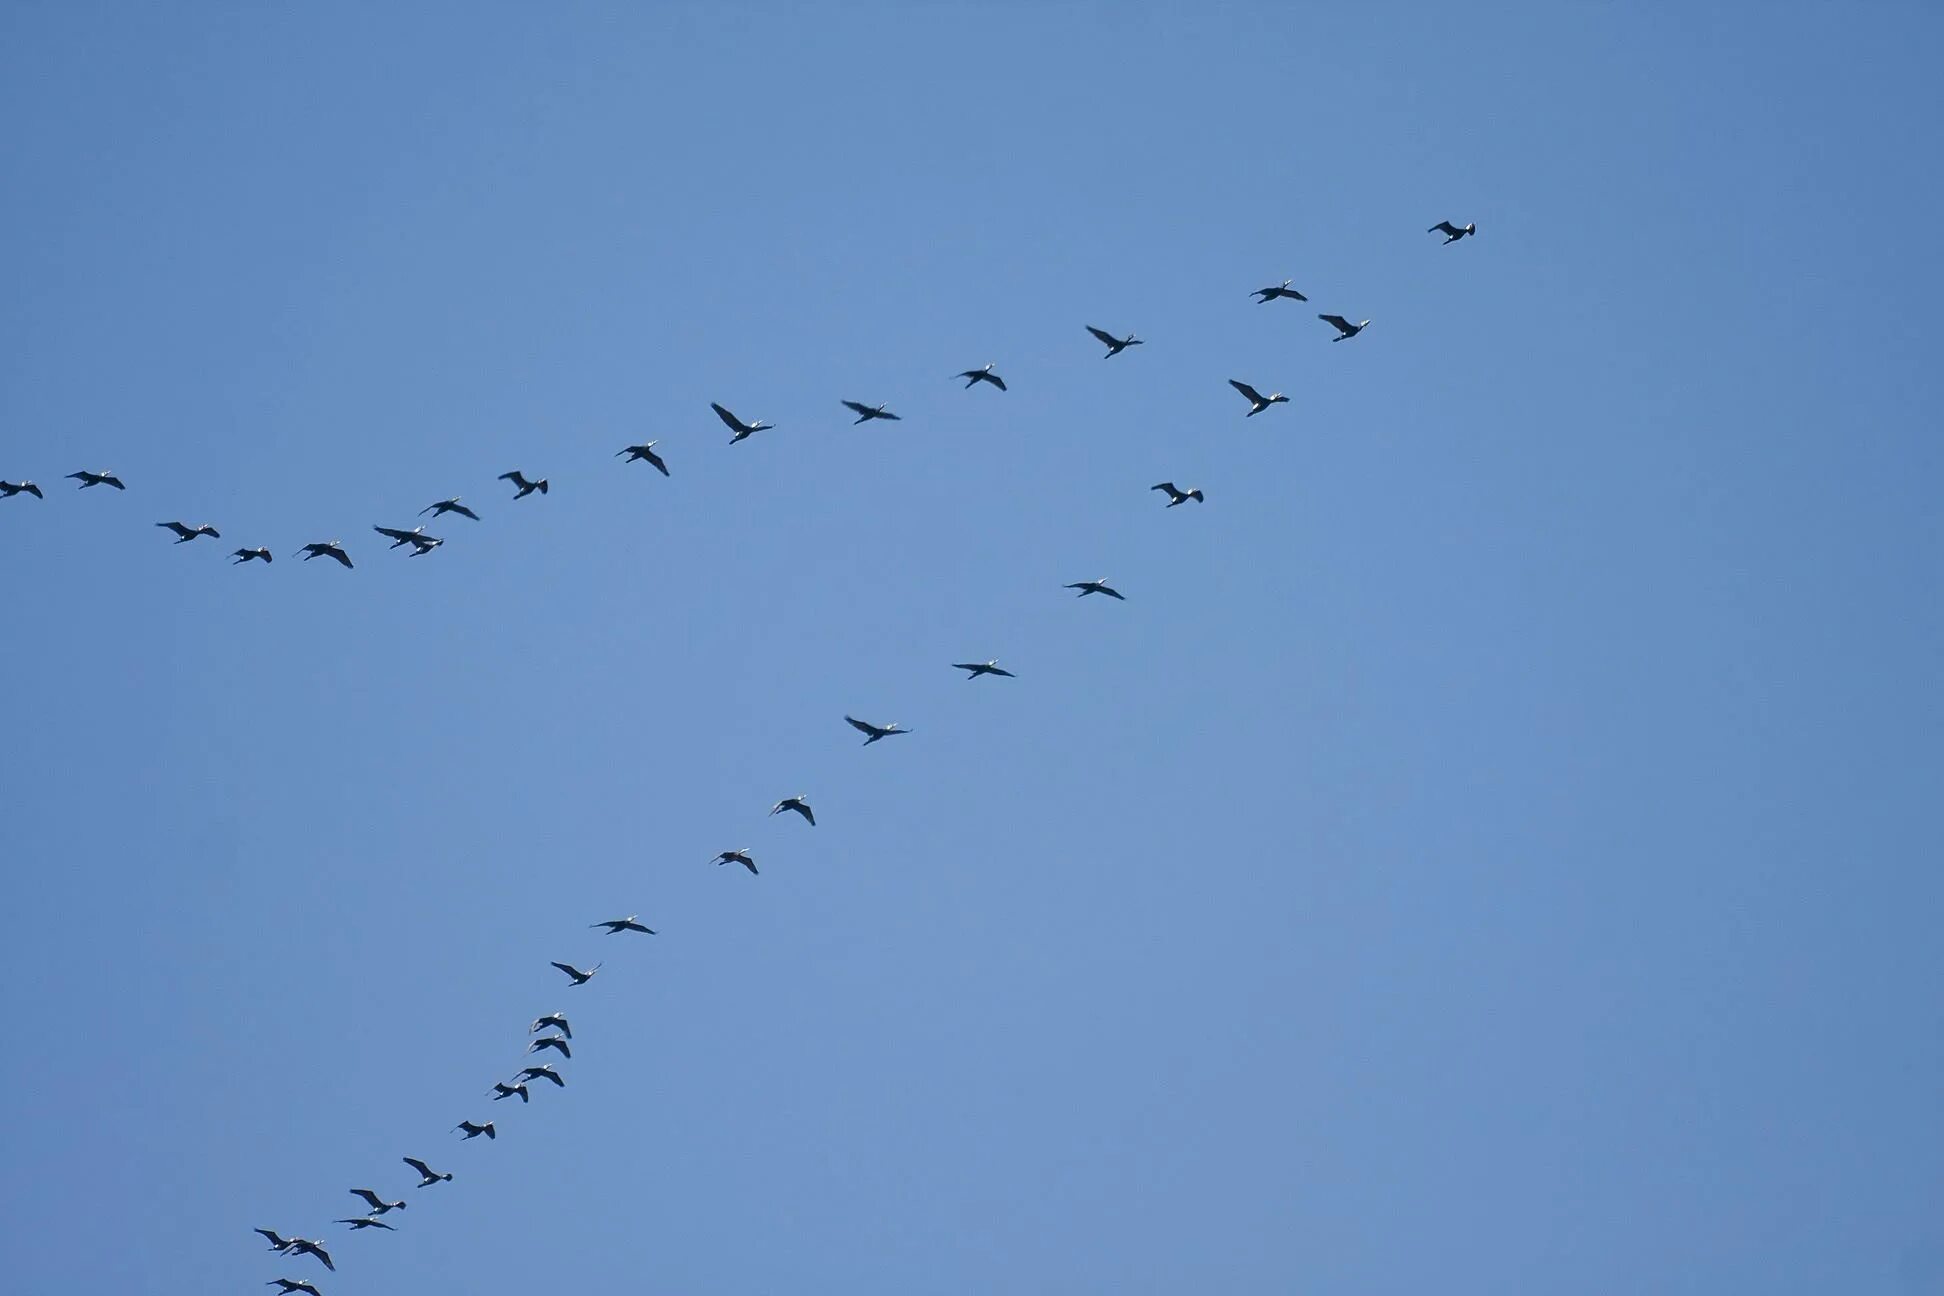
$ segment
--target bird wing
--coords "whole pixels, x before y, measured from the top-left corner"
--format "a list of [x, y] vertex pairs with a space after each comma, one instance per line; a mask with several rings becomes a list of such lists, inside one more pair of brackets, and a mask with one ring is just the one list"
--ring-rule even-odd
[[421, 1176], [429, 1178], [435, 1177], [429, 1166], [422, 1160], [408, 1156], [403, 1158], [404, 1163], [419, 1172]]
[[1172, 497], [1178, 493], [1175, 484], [1170, 481], [1156, 484], [1149, 489], [1154, 490], [1166, 491]]
[[1462, 232], [1447, 220], [1442, 220], [1425, 232], [1442, 232], [1454, 236]]
[[402, 543], [414, 540], [415, 532], [381, 526], [374, 526], [373, 531]]
[[578, 969], [566, 964], [559, 962], [552, 962], [551, 965], [569, 975], [577, 977], [581, 975]]
[[987, 667], [990, 673], [1009, 678], [1016, 678], [1013, 673], [1002, 668], [994, 667]]
[[711, 402], [711, 407], [721, 421], [730, 428], [738, 432], [745, 432], [749, 430], [734, 414], [718, 403]]
[[325, 548], [324, 552], [339, 562], [348, 569], [353, 568], [353, 563], [347, 554], [342, 549], [334, 547]]
[[1007, 386], [1003, 379], [993, 374], [988, 373], [984, 375], [985, 379], [994, 385], [1003, 392], [1007, 390]]
[[644, 456], [648, 462], [662, 473], [665, 477], [670, 475], [665, 461], [650, 449], [645, 451]]
[[360, 1188], [349, 1190], [352, 1194], [360, 1197], [367, 1202], [370, 1207], [375, 1210], [385, 1204], [372, 1190]]
[[1124, 596], [1117, 591], [1105, 585], [1100, 585], [1096, 587], [1102, 592], [1118, 600], [1125, 601]]
[[860, 733], [873, 734], [880, 732], [876, 726], [867, 723], [846, 715], [844, 720]]
[[448, 511], [455, 512], [475, 521], [479, 520], [478, 515], [472, 510], [469, 507], [457, 504], [450, 504]]
[[1230, 379], [1229, 384], [1254, 404], [1264, 404], [1264, 399], [1257, 390], [1248, 384]]
[[873, 415], [875, 411], [861, 403], [849, 400], [842, 400], [842, 405], [856, 413], [867, 416]]
[[1324, 314], [1317, 317], [1340, 331], [1349, 332], [1352, 327], [1345, 317], [1338, 315]]
[[513, 482], [516, 486], [525, 487], [528, 483], [520, 471], [516, 470], [508, 473], [501, 474], [498, 479]]
[[1085, 326], [1089, 332], [1105, 345], [1112, 346], [1119, 346], [1121, 340], [1095, 326]]

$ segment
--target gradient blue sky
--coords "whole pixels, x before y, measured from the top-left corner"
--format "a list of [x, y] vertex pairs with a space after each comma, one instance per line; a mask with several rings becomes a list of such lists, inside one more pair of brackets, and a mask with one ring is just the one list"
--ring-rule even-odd
[[[0, 9], [0, 478], [35, 477], [50, 498], [0, 501], [4, 969], [13, 1034], [0, 1249], [16, 1291], [248, 1292], [286, 1271], [340, 1293], [576, 1289], [687, 1292], [1893, 1293], [1944, 1290], [1940, 618], [1938, 12], [1933, 6], [1156, 6], [12, 5]], [[484, 1091], [518, 1065], [528, 1018], [561, 1007], [575, 1018], [569, 1088], [512, 1111]], [[369, 529], [459, 493], [482, 511], [424, 561], [388, 554]], [[338, 1275], [260, 1253], [254, 1225], [337, 1238]], [[395, 1235], [342, 1236], [360, 1183], [411, 1199]], [[731, 450], [709, 400], [779, 427]], [[584, 924], [638, 910], [662, 935], [609, 941]], [[905, 422], [852, 429], [842, 397], [889, 401]], [[1246, 423], [1230, 376], [1294, 397]], [[154, 521], [213, 521], [225, 539], [173, 548]], [[347, 541], [358, 570], [290, 559], [304, 541]], [[992, 360], [1013, 390], [961, 392], [948, 374]], [[917, 731], [862, 751], [845, 711]], [[947, 663], [995, 656], [1019, 679], [963, 683]], [[546, 963], [606, 957], [599, 979], [570, 992]], [[500, 471], [549, 475], [553, 493], [511, 505]], [[1313, 303], [1255, 306], [1248, 291], [1289, 276]], [[1084, 323], [1150, 339], [1106, 364]], [[673, 479], [610, 457], [658, 437]], [[404, 1153], [456, 1172], [454, 1184], [412, 1191]], [[1075, 600], [1061, 584], [1105, 574], [1129, 601]], [[1162, 511], [1160, 479], [1204, 486], [1207, 504]], [[119, 470], [126, 495], [61, 481], [79, 467]], [[492, 1114], [502, 1137], [458, 1146], [453, 1123]], [[1336, 347], [1317, 310], [1377, 321]], [[1447, 216], [1481, 232], [1450, 249], [1422, 231]], [[274, 568], [227, 566], [235, 544], [271, 546]], [[819, 827], [763, 814], [804, 791]], [[706, 861], [749, 845], [761, 878]]]

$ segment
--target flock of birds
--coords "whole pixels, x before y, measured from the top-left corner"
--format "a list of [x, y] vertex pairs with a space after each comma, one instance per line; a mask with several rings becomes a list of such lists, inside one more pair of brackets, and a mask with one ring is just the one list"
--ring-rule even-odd
[[[403, 1197], [390, 1201], [369, 1186], [347, 1190], [364, 1204], [363, 1212], [334, 1220], [354, 1232], [396, 1230], [385, 1217], [408, 1206]], [[573, 1032], [567, 1016], [555, 1011], [530, 1022], [525, 1057], [548, 1051], [571, 1060]], [[531, 1085], [540, 1081], [562, 1089], [567, 1083], [551, 1062], [524, 1065], [511, 1078], [494, 1082], [491, 1092], [494, 1103], [516, 1097], [524, 1104], [531, 1102]], [[273, 1253], [289, 1258], [309, 1257], [335, 1273], [335, 1260], [322, 1240], [257, 1228]], [[446, 544], [444, 538], [427, 535], [423, 524], [407, 529], [374, 525], [374, 531], [391, 541], [390, 549], [411, 546], [411, 557], [424, 556]], [[732, 433], [732, 445], [774, 426], [764, 421], [746, 422], [719, 403], [711, 403], [713, 412]], [[847, 715], [844, 721], [864, 736], [864, 746], [912, 732], [896, 723], [881, 725]], [[1231, 378], [1230, 385], [1249, 402], [1248, 418], [1289, 400], [1283, 393], [1264, 395], [1249, 384]], [[672, 474], [653, 440], [617, 451], [627, 463], [645, 462], [665, 476]], [[498, 477], [514, 486], [514, 500], [549, 493], [549, 482], [514, 469]], [[355, 564], [339, 540], [306, 543], [299, 552], [305, 560], [327, 556], [349, 570]], [[176, 545], [222, 535], [213, 525], [165, 521], [155, 525], [174, 533]], [[632, 914], [589, 924], [609, 936], [657, 934]], [[415, 1188], [429, 1188], [455, 1178], [416, 1156], [401, 1159], [418, 1177]], [[1089, 324], [1086, 331], [1106, 347], [1105, 359], [1145, 343], [1131, 333], [1122, 338]], [[900, 420], [886, 405], [844, 400], [842, 405], [856, 415], [855, 423]], [[605, 965], [604, 960], [584, 969], [570, 962], [551, 962], [572, 989], [587, 985]], [[67, 475], [85, 490], [104, 485], [124, 492], [128, 487], [112, 471], [79, 471]], [[427, 505], [420, 514], [441, 518], [451, 514], [479, 522], [479, 515], [456, 496]], [[1167, 494], [1167, 508], [1205, 500], [1202, 490], [1164, 481], [1149, 488]], [[451, 1129], [462, 1141], [498, 1139], [495, 1122], [464, 1119]], [[816, 817], [806, 794], [776, 801], [768, 815], [794, 813], [812, 828]], [[984, 383], [1003, 393], [1009, 388], [989, 364], [957, 374], [967, 390]], [[1372, 322], [1325, 313], [1317, 317], [1336, 330], [1338, 343], [1357, 336]], [[996, 661], [952, 663], [970, 681], [984, 677], [1015, 678]], [[1260, 305], [1283, 299], [1305, 302], [1309, 299], [1286, 280], [1252, 293]], [[755, 877], [760, 871], [749, 847], [721, 851], [712, 861], [716, 866], [739, 865]], [[279, 1276], [265, 1284], [279, 1288], [278, 1296], [323, 1296], [311, 1281]], [[1067, 584], [1083, 598], [1095, 594], [1122, 601], [1126, 597], [1101, 578]], [[1446, 246], [1476, 233], [1476, 226], [1441, 221], [1426, 231], [1444, 234]], [[32, 481], [0, 481], [0, 500], [23, 494], [45, 499], [42, 489]], [[275, 561], [268, 547], [235, 549], [233, 564]]]

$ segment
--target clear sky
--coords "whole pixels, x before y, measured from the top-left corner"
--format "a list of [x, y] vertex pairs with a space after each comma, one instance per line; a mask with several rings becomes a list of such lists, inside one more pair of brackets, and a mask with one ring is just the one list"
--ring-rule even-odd
[[[1932, 1293], [1944, 1288], [1940, 617], [1938, 10], [1913, 5], [957, 6], [11, 3], [0, 10], [0, 476], [48, 491], [0, 501], [0, 811], [9, 1070], [0, 1253], [18, 1292], [246, 1293], [285, 1273], [342, 1293], [661, 1291], [676, 1293]], [[567, 1089], [494, 1105], [535, 1014], [573, 1017]], [[370, 533], [457, 493], [482, 513], [415, 561]], [[255, 1225], [332, 1239], [340, 1272], [263, 1254]], [[410, 1199], [395, 1234], [347, 1236], [360, 1185]], [[778, 426], [732, 449], [708, 402]], [[904, 421], [852, 428], [841, 398], [889, 402]], [[1248, 421], [1229, 377], [1293, 398]], [[948, 375], [992, 360], [1012, 389], [963, 391]], [[639, 911], [659, 936], [607, 938], [586, 924]], [[845, 712], [915, 731], [864, 750]], [[358, 566], [295, 561], [300, 544], [336, 537]], [[964, 682], [948, 663], [992, 657], [1018, 678]], [[1087, 323], [1149, 340], [1105, 362]], [[655, 437], [673, 478], [612, 456]], [[153, 523], [178, 518], [223, 532], [178, 548]], [[1288, 277], [1312, 300], [1254, 305], [1249, 291]], [[551, 478], [551, 494], [511, 503], [511, 468]], [[1163, 510], [1160, 480], [1204, 487], [1207, 503]], [[1076, 599], [1062, 584], [1105, 575], [1128, 599]], [[78, 468], [117, 470], [126, 494], [62, 480]], [[451, 1125], [492, 1116], [501, 1137], [460, 1145]], [[1341, 346], [1315, 315], [1376, 321]], [[1445, 217], [1480, 231], [1449, 248], [1424, 228]], [[419, 1192], [403, 1154], [457, 1175]], [[570, 991], [549, 960], [607, 964]], [[801, 791], [819, 825], [764, 812]], [[762, 876], [708, 861], [749, 846]]]

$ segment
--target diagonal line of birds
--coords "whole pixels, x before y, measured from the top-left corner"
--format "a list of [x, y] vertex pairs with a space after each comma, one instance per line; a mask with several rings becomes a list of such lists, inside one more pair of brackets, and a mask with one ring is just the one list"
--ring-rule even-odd
[[[567, 1080], [549, 1061], [524, 1065], [509, 1079], [495, 1082], [490, 1091], [494, 1104], [512, 1098], [529, 1105], [536, 1083], [564, 1089]], [[370, 1187], [349, 1188], [365, 1211], [333, 1221], [356, 1233], [397, 1231], [384, 1217], [409, 1205], [403, 1197], [390, 1201]], [[571, 1060], [573, 1032], [568, 1017], [556, 1011], [532, 1020], [525, 1056], [550, 1052]], [[310, 1258], [334, 1274], [336, 1263], [324, 1241], [257, 1227], [271, 1252], [290, 1259]], [[392, 550], [410, 547], [409, 557], [424, 557], [447, 544], [420, 524], [407, 529], [373, 525]], [[746, 422], [723, 404], [710, 403], [734, 445], [775, 427], [762, 419]], [[845, 714], [845, 723], [864, 736], [863, 747], [914, 732], [895, 722], [883, 724]], [[297, 552], [304, 562], [324, 556], [350, 571], [356, 565], [341, 539], [305, 543]], [[1229, 385], [1248, 403], [1247, 418], [1290, 401], [1282, 391], [1265, 395], [1249, 383], [1230, 378]], [[625, 465], [644, 462], [667, 478], [673, 475], [655, 440], [617, 450]], [[497, 476], [513, 488], [512, 501], [550, 494], [550, 482], [516, 469]], [[429, 504], [419, 512], [436, 523], [449, 515], [478, 523], [481, 516], [458, 495]], [[852, 425], [903, 420], [885, 404], [843, 399], [840, 406], [856, 416]], [[221, 532], [209, 523], [155, 522], [182, 546], [206, 537], [221, 541]], [[1120, 336], [1089, 324], [1085, 330], [1104, 347], [1103, 358], [1112, 359], [1147, 341], [1131, 333]], [[609, 937], [657, 935], [634, 914], [588, 924]], [[990, 363], [952, 375], [968, 391], [981, 385], [1008, 393], [1006, 382]], [[993, 660], [950, 663], [969, 683], [985, 677], [1012, 679], [1014, 674]], [[125, 493], [129, 487], [110, 469], [67, 473], [83, 492], [103, 485]], [[569, 962], [551, 961], [571, 990], [587, 985], [605, 967], [605, 959], [585, 968]], [[455, 1175], [407, 1155], [400, 1161], [418, 1175], [418, 1190], [452, 1182]], [[1321, 313], [1316, 317], [1335, 331], [1334, 343], [1359, 337], [1372, 321]], [[1148, 489], [1166, 494], [1166, 508], [1205, 501], [1204, 491], [1163, 480]], [[794, 813], [813, 829], [817, 819], [806, 793], [777, 800], [767, 815]], [[1310, 300], [1286, 280], [1251, 292], [1258, 304]], [[463, 1119], [450, 1130], [463, 1142], [498, 1139], [495, 1122]], [[1123, 602], [1126, 597], [1103, 577], [1065, 584], [1081, 598], [1096, 595]], [[718, 866], [739, 865], [753, 877], [761, 875], [751, 847], [722, 850], [710, 862]], [[279, 1288], [278, 1296], [323, 1296], [319, 1288], [309, 1281], [280, 1276], [264, 1284]], [[1445, 247], [1476, 234], [1476, 226], [1440, 221], [1425, 232], [1443, 234]], [[44, 501], [44, 490], [32, 480], [0, 481], [0, 500], [25, 494]], [[267, 546], [234, 549], [231, 565], [272, 564], [275, 556]]]

